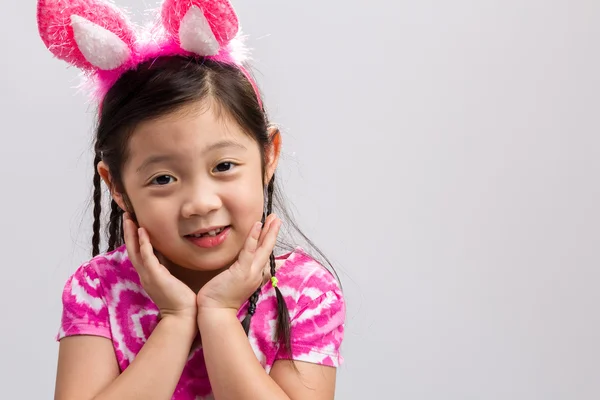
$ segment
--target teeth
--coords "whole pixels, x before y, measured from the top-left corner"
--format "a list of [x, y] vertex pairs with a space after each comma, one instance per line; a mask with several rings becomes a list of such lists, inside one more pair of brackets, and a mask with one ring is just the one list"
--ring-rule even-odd
[[197, 234], [189, 235], [196, 238], [198, 238], [206, 236], [214, 237], [220, 233], [225, 229], [223, 228], [218, 228], [220, 229], [210, 231], [202, 234]]

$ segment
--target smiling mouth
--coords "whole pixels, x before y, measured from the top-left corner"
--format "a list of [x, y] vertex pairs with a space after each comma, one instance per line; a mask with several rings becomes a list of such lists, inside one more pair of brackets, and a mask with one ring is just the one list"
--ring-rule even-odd
[[196, 238], [207, 237], [215, 237], [225, 230], [228, 227], [226, 226], [217, 229], [202, 233], [201, 233], [186, 235], [186, 237]]

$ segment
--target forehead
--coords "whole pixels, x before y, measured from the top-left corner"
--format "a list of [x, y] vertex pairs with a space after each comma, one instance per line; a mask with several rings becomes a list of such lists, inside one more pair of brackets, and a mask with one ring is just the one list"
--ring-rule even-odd
[[249, 149], [253, 146], [257, 147], [256, 143], [240, 126], [214, 103], [201, 102], [188, 105], [173, 113], [140, 123], [134, 131], [129, 142], [129, 159], [144, 157], [149, 154], [159, 152], [200, 154], [205, 149], [213, 144], [224, 140], [238, 143]]

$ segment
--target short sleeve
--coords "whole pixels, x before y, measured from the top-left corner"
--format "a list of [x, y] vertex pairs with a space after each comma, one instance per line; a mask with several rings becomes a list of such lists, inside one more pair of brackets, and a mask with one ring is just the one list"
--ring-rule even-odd
[[291, 340], [292, 354], [291, 358], [282, 348], [275, 359], [289, 359], [335, 367], [341, 366], [343, 359], [340, 353], [340, 349], [344, 334], [345, 316], [345, 303], [340, 289], [327, 291], [301, 307], [300, 311], [294, 316], [291, 322]]
[[82, 335], [91, 335], [111, 338], [108, 310], [103, 294], [100, 279], [92, 264], [87, 264], [78, 268], [74, 274], [68, 279], [64, 287], [62, 297], [62, 303], [63, 307], [60, 330], [57, 336], [57, 341], [67, 336]]

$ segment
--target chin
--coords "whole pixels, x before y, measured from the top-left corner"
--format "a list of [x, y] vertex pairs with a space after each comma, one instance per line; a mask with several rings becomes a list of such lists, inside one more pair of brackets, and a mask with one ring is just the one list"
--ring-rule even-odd
[[192, 270], [209, 272], [227, 268], [233, 264], [236, 260], [239, 252], [236, 252], [232, 249], [224, 248], [220, 249], [213, 249], [210, 251], [205, 251], [199, 252], [195, 251], [191, 252], [181, 252], [177, 255], [184, 255], [184, 257], [174, 257], [171, 261], [182, 267]]

